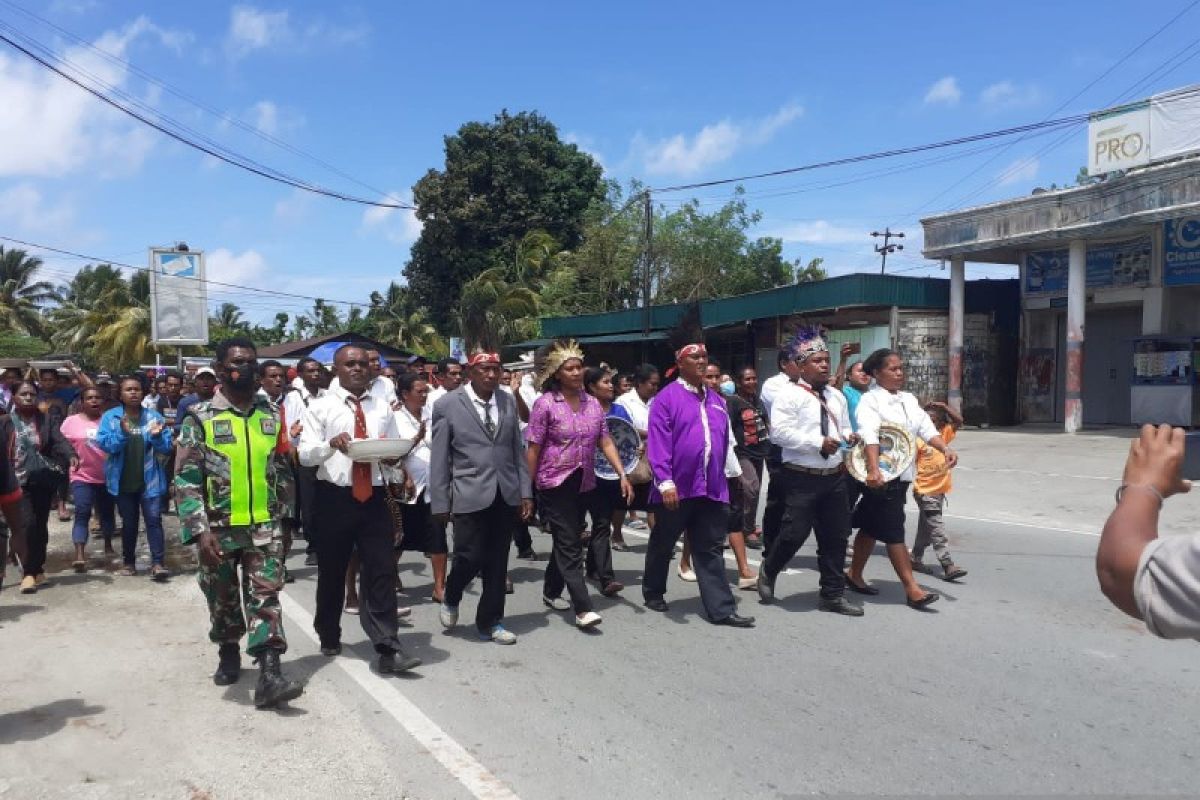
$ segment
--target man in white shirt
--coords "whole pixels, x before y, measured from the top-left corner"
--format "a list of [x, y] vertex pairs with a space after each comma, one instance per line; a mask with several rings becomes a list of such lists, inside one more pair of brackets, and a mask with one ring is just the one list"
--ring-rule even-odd
[[[769, 455], [764, 461], [767, 472], [767, 496], [764, 511], [762, 527], [762, 541], [764, 560], [769, 552], [771, 544], [779, 535], [785, 510], [784, 495], [784, 481], [781, 472], [782, 467], [780, 446], [772, 441]], [[794, 386], [799, 377], [799, 366], [793, 358], [790, 350], [786, 347], [782, 347], [777, 354], [777, 364], [780, 372], [763, 382], [760, 392], [760, 398], [768, 416], [769, 422], [773, 401], [781, 390]]]
[[450, 357], [439, 360], [436, 365], [435, 374], [438, 385], [430, 390], [426, 405], [425, 418], [429, 420], [434, 404], [448, 393], [460, 387], [463, 381], [463, 365], [456, 360]]
[[[381, 357], [379, 351], [372, 349], [364, 350], [368, 355], [370, 381], [368, 387], [369, 393], [386, 403], [389, 408], [394, 409], [399, 406], [394, 384], [392, 380], [382, 375]], [[339, 386], [339, 378], [336, 373], [330, 385], [331, 390]]]
[[[305, 410], [313, 400], [325, 395], [327, 390], [321, 387], [322, 365], [315, 359], [306, 356], [297, 363], [297, 376], [293, 383], [293, 390], [284, 395], [284, 416], [293, 450], [298, 450], [300, 435], [303, 429]], [[316, 544], [318, 533], [314, 516], [314, 501], [318, 467], [300, 464], [297, 469], [297, 499], [300, 517], [300, 527], [306, 540], [305, 566], [317, 566]]]
[[757, 588], [762, 603], [773, 603], [775, 581], [815, 528], [817, 538], [821, 610], [851, 616], [863, 616], [862, 608], [845, 600], [844, 562], [850, 531], [850, 513], [845, 470], [840, 449], [855, 440], [847, 413], [847, 403], [841, 392], [828, 386], [830, 378], [830, 355], [820, 329], [801, 328], [788, 344], [787, 352], [797, 369], [797, 381], [783, 386], [774, 394], [770, 414], [771, 438], [781, 451], [781, 464], [777, 474], [785, 509], [784, 524], [760, 566]]
[[352, 552], [357, 548], [361, 566], [361, 624], [379, 656], [375, 668], [381, 675], [403, 672], [421, 665], [421, 659], [404, 654], [398, 638], [397, 577], [394, 560], [394, 533], [391, 515], [385, 501], [382, 471], [379, 465], [351, 460], [347, 447], [353, 439], [400, 438], [391, 406], [367, 390], [371, 381], [367, 351], [359, 346], [345, 345], [336, 352], [334, 361], [338, 382], [326, 395], [311, 402], [305, 411], [299, 446], [300, 463], [318, 468], [315, 496], [316, 523], [321, 532], [318, 542], [318, 577], [314, 626], [320, 639], [322, 655], [335, 656], [341, 652], [341, 628], [346, 574]]

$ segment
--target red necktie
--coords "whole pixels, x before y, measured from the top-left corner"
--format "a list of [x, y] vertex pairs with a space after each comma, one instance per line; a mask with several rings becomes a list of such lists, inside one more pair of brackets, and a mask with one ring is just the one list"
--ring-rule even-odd
[[[370, 500], [372, 496], [371, 468], [369, 462], [354, 462], [352, 469], [352, 495], [357, 502], [364, 503]], [[367, 426], [361, 400], [354, 397], [350, 397], [355, 409], [355, 422], [354, 439], [364, 439], [368, 438]]]

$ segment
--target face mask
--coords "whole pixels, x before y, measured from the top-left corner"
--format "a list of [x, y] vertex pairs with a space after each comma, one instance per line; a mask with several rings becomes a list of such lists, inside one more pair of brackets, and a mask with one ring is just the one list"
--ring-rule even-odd
[[232, 388], [236, 390], [247, 391], [252, 390], [255, 385], [255, 374], [253, 369], [245, 369], [243, 370], [230, 370], [227, 375], [225, 382]]
[[725, 381], [720, 384], [720, 388], [721, 392], [725, 395], [733, 395], [735, 392], [735, 384], [731, 381]]

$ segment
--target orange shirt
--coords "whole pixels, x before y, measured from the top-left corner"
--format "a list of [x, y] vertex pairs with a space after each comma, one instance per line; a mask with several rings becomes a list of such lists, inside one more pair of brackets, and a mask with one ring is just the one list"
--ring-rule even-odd
[[[948, 494], [951, 489], [952, 480], [944, 455], [933, 447], [919, 441], [917, 447], [916, 461], [917, 473], [913, 486], [914, 493], [922, 495]], [[956, 432], [952, 425], [946, 424], [941, 430], [941, 436], [944, 442], [948, 444], [955, 438]]]

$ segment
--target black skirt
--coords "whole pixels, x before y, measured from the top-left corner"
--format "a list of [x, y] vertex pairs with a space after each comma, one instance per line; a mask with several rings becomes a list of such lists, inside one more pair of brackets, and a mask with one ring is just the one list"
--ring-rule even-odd
[[893, 480], [880, 489], [873, 489], [863, 486], [862, 495], [853, 512], [852, 527], [858, 529], [864, 535], [886, 544], [905, 544], [905, 505], [909, 481]]

